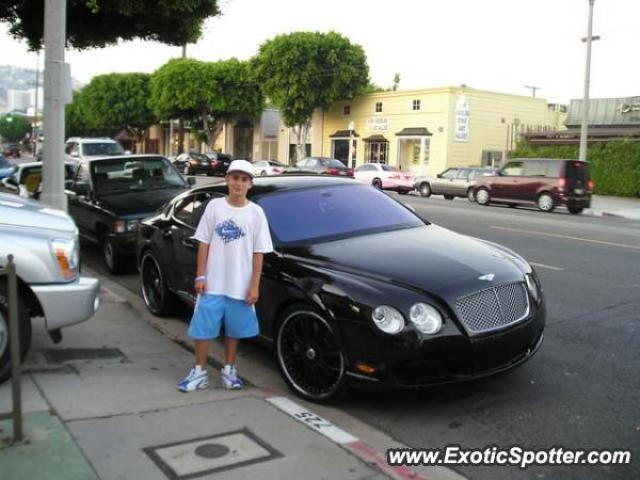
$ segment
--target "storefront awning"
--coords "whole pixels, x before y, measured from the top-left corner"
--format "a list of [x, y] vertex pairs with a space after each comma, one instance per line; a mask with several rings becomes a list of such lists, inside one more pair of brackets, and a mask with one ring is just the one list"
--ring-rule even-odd
[[405, 128], [396, 134], [396, 136], [432, 136], [432, 133], [429, 132], [427, 128], [423, 127], [417, 127], [415, 128]]
[[375, 143], [384, 142], [388, 142], [388, 140], [382, 135], [378, 134], [376, 135], [372, 135], [368, 137], [363, 139], [366, 142], [377, 142]]
[[[349, 130], [339, 130], [334, 133], [335, 134], [330, 135], [330, 138], [338, 138], [336, 137], [345, 138], [349, 138], [351, 134]], [[359, 135], [354, 130], [353, 135], [355, 137], [359, 137]]]

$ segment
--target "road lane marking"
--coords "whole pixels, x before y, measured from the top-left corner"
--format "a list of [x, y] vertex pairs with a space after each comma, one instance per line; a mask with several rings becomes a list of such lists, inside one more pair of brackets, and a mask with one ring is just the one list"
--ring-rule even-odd
[[548, 269], [556, 271], [564, 271], [565, 269], [560, 267], [556, 267], [540, 263], [533, 262], [529, 262], [530, 265], [537, 267]]
[[491, 226], [491, 228], [500, 230], [531, 234], [550, 237], [561, 238], [580, 241], [590, 243], [620, 247], [633, 249], [640, 250], [640, 246], [634, 245], [616, 243], [612, 242], [589, 239], [558, 234], [549, 233], [545, 232], [541, 232], [519, 229], [511, 228], [509, 227]]

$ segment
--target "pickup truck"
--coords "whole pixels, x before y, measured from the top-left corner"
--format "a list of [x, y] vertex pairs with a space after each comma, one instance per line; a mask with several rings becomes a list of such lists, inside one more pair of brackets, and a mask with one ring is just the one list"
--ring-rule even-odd
[[[99, 307], [99, 279], [79, 275], [79, 243], [78, 230], [72, 219], [64, 212], [50, 208], [40, 203], [13, 195], [0, 193], [0, 268], [7, 266], [8, 255], [13, 255], [18, 279], [18, 307], [22, 358], [26, 357], [31, 342], [32, 320], [40, 319], [55, 344], [62, 340], [61, 329], [89, 319]], [[0, 383], [8, 379], [11, 372], [9, 341], [9, 308], [6, 276], [0, 275]]]

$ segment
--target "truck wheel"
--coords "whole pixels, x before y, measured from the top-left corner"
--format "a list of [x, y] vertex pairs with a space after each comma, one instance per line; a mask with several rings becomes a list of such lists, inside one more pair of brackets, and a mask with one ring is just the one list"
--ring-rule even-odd
[[115, 248], [110, 238], [109, 237], [105, 237], [102, 242], [102, 252], [103, 258], [105, 265], [110, 273], [114, 274], [118, 274], [123, 272], [126, 268], [126, 264], [122, 255], [116, 252]]
[[[9, 379], [11, 375], [11, 360], [9, 340], [10, 336], [9, 323], [9, 309], [8, 300], [7, 283], [5, 278], [0, 278], [0, 384]], [[26, 358], [31, 342], [32, 331], [30, 319], [22, 299], [18, 296], [18, 321], [20, 328], [20, 337], [21, 361]]]

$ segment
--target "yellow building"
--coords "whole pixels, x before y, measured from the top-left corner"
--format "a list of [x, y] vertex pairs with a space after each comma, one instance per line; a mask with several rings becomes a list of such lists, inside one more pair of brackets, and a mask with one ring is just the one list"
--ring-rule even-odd
[[346, 163], [349, 155], [349, 139], [352, 132], [353, 144], [351, 166], [369, 162], [384, 162], [418, 174], [436, 174], [451, 166], [498, 165], [506, 158], [507, 151], [513, 149], [518, 138], [527, 132], [559, 129], [564, 118], [558, 111], [551, 111], [545, 99], [478, 90], [462, 86], [408, 91], [387, 91], [360, 96], [348, 101], [337, 102], [321, 115], [314, 115], [322, 119], [313, 123], [314, 132], [321, 131], [320, 145], [312, 144], [312, 154], [338, 158]]

